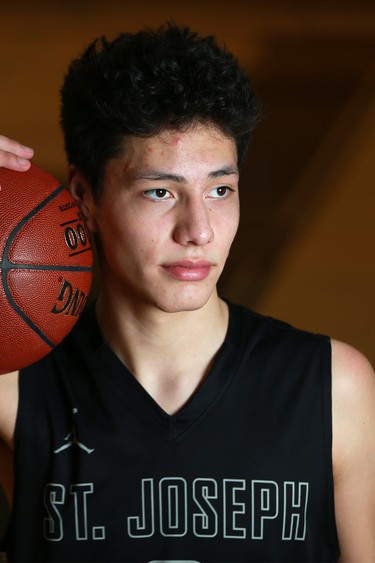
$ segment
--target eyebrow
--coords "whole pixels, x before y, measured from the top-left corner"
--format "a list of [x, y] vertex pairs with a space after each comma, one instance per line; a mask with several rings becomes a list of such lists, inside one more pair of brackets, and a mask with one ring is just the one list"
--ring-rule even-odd
[[[142, 181], [140, 180], [167, 181], [171, 181], [179, 183], [187, 183], [187, 180], [184, 176], [155, 170], [156, 171], [149, 171], [147, 174], [135, 177], [135, 180]], [[224, 176], [233, 175], [239, 176], [239, 171], [237, 167], [229, 166], [229, 165], [214, 171], [213, 171], [208, 174], [208, 179], [213, 179]]]

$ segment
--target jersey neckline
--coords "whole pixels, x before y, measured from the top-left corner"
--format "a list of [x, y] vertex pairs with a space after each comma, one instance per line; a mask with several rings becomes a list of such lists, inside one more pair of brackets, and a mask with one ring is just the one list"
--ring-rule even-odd
[[176, 440], [182, 437], [187, 430], [199, 422], [214, 406], [235, 373], [235, 351], [240, 342], [243, 324], [243, 317], [240, 307], [227, 301], [229, 310], [228, 325], [226, 335], [220, 348], [206, 377], [182, 408], [176, 413], [171, 415], [164, 411], [161, 407], [139, 382], [111, 348], [103, 336], [95, 315], [95, 303], [91, 304], [87, 309], [90, 327], [90, 336], [95, 349], [94, 361], [97, 373], [103, 377], [126, 407], [137, 412], [137, 416], [169, 441]]

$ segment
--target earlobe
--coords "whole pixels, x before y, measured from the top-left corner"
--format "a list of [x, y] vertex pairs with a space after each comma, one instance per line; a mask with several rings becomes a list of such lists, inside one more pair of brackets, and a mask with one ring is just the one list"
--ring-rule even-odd
[[74, 165], [69, 166], [68, 174], [69, 188], [71, 193], [84, 217], [86, 223], [91, 232], [96, 232], [97, 230], [93, 212], [95, 206], [90, 185], [80, 170]]

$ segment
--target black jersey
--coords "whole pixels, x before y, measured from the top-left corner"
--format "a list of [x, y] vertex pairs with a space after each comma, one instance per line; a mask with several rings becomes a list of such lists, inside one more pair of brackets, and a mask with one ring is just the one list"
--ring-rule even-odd
[[226, 339], [208, 376], [185, 407], [177, 415], [169, 416], [159, 407], [116, 356], [104, 340], [97, 325], [93, 308], [86, 311], [69, 336], [48, 356], [20, 374], [20, 396], [15, 438], [15, 496], [8, 541], [9, 561], [28, 562], [179, 562], [220, 563], [338, 561], [338, 547], [334, 516], [331, 440], [331, 354], [329, 338], [298, 330], [235, 305], [230, 305], [230, 319]]

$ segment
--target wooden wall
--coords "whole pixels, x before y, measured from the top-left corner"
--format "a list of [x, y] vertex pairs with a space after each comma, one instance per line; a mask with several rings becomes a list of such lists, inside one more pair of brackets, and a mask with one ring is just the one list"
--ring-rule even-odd
[[356, 345], [375, 363], [374, 295], [375, 279], [374, 244], [375, 118], [375, 3], [365, 1], [249, 0], [225, 2], [206, 0], [95, 0], [0, 0], [0, 131], [36, 148], [35, 161], [65, 181], [65, 162], [58, 123], [59, 87], [68, 62], [93, 38], [102, 34], [113, 36], [120, 31], [158, 25], [168, 19], [191, 26], [199, 32], [215, 34], [233, 50], [248, 69], [263, 102], [264, 118], [256, 134], [250, 155], [243, 172], [241, 185], [242, 215], [241, 228], [221, 284], [221, 291], [228, 297], [272, 316], [281, 318], [301, 327], [328, 334]]
[[230, 4], [208, 0], [171, 1], [165, 0], [74, 0], [2, 0], [0, 6], [0, 43], [1, 131], [35, 147], [37, 162], [65, 181], [65, 162], [58, 122], [59, 88], [68, 62], [93, 38], [102, 34], [113, 36], [121, 30], [135, 30], [142, 26], [156, 26], [168, 19], [191, 26], [199, 32], [215, 34], [233, 50], [248, 69], [264, 105], [264, 119], [258, 129], [241, 181], [242, 222], [239, 234], [220, 289], [227, 297], [305, 328], [326, 333], [353, 343], [375, 361], [374, 338], [374, 306], [375, 267], [373, 257], [374, 241], [374, 167], [372, 155], [374, 145], [375, 6], [372, 2], [336, 0], [326, 1], [233, 0]]

